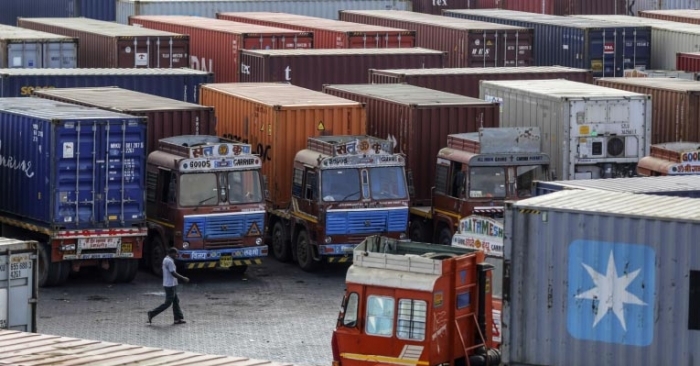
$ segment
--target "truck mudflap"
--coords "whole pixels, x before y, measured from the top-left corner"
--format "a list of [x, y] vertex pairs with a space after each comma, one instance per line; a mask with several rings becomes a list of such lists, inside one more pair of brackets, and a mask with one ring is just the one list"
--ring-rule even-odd
[[186, 269], [226, 268], [247, 266], [254, 265], [262, 265], [262, 258], [267, 256], [268, 252], [268, 245], [257, 246], [242, 248], [236, 248], [209, 250], [202, 250], [198, 249], [192, 250], [179, 250], [177, 261], [183, 263]]

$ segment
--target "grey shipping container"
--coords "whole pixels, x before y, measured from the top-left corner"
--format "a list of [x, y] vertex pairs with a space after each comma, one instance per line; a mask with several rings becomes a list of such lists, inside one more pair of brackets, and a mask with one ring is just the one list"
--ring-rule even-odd
[[365, 104], [367, 112], [367, 134], [393, 141], [397, 152], [406, 154], [406, 169], [413, 184], [412, 205], [430, 205], [432, 195], [431, 188], [434, 184], [437, 156], [440, 149], [447, 146], [448, 135], [460, 133], [478, 132], [480, 127], [498, 127], [498, 107], [496, 103], [404, 84], [361, 84], [357, 85], [326, 85], [322, 90], [326, 93]]
[[639, 16], [641, 11], [654, 10], [681, 9], [700, 9], [700, 0], [662, 0], [664, 1], [656, 0], [636, 0], [629, 2], [626, 14], [633, 16]]
[[516, 80], [539, 79], [564, 79], [581, 82], [593, 83], [592, 73], [588, 70], [556, 66], [542, 67], [532, 66], [530, 67], [505, 67], [483, 68], [456, 68], [422, 69], [396, 69], [378, 70], [374, 69], [369, 71], [370, 83], [378, 84], [395, 83], [402, 83], [478, 98], [479, 94], [479, 81], [484, 80]]
[[344, 84], [363, 83], [367, 82], [369, 69], [376, 68], [438, 68], [444, 65], [444, 52], [421, 48], [384, 48], [382, 49], [306, 49], [284, 50], [241, 50], [241, 59], [240, 82], [283, 82], [313, 90], [321, 91], [324, 84]]
[[188, 67], [190, 62], [189, 51], [189, 36], [180, 34], [118, 24], [111, 22], [85, 18], [19, 18], [17, 24], [21, 27], [77, 38], [79, 43], [78, 54], [78, 68], [171, 68]]
[[74, 38], [38, 31], [0, 24], [0, 68], [77, 68], [78, 41]]
[[700, 198], [700, 176], [669, 176], [647, 177], [639, 177], [612, 179], [575, 180], [550, 182], [544, 181], [534, 181], [532, 191], [533, 196], [538, 196], [568, 189], [588, 190], [622, 192], [641, 194], [647, 194], [693, 198]]
[[6, 238], [0, 238], [0, 329], [6, 329], [33, 332], [37, 331], [37, 316], [36, 312], [38, 296], [38, 243], [34, 241], [23, 241]]
[[504, 254], [503, 339], [503, 363], [510, 365], [562, 365], [573, 366], [596, 365], [696, 365], [700, 357], [700, 312], [700, 252], [696, 249], [700, 235], [700, 207], [693, 199], [601, 191], [567, 190], [506, 204], [504, 235]]
[[379, 9], [412, 10], [412, 1], [408, 0], [117, 0], [116, 7], [117, 23], [128, 24], [130, 16], [145, 15], [185, 15], [215, 18], [217, 12], [255, 12], [270, 11], [303, 15], [332, 19], [338, 19], [338, 11], [343, 10], [360, 9], [364, 10]]
[[216, 135], [216, 120], [214, 108], [180, 101], [114, 87], [103, 87], [101, 88], [73, 88], [38, 90], [33, 94], [37, 97], [102, 109], [137, 116], [147, 117], [147, 154], [157, 149], [159, 139], [183, 135]]
[[481, 81], [480, 98], [501, 103], [500, 126], [505, 127], [540, 127], [542, 134], [542, 152], [549, 155], [552, 163], [550, 170], [553, 180], [588, 179], [634, 176], [638, 160], [649, 153], [651, 126], [651, 98], [647, 95], [582, 83], [556, 79], [547, 80]]
[[0, 98], [29, 96], [36, 90], [58, 88], [87, 87], [114, 86], [192, 103], [198, 103], [200, 84], [213, 83], [213, 74], [196, 70], [184, 68], [176, 69], [110, 68], [106, 69], [0, 69]]

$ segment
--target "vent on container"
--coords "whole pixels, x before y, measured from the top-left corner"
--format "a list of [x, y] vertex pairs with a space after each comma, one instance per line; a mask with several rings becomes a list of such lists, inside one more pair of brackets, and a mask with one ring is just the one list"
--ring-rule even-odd
[[609, 157], [618, 157], [622, 156], [625, 150], [625, 145], [623, 139], [620, 137], [612, 137], [608, 140], [607, 147], [607, 152]]

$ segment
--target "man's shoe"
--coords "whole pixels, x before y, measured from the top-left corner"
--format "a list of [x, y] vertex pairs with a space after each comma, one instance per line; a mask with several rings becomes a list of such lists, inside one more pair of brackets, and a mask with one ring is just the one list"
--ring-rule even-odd
[[153, 316], [152, 316], [150, 311], [148, 312], [147, 313], [148, 318], [147, 322], [148, 324], [152, 324], [152, 320]]
[[178, 320], [177, 319], [174, 323], [175, 325], [184, 324], [186, 323], [186, 321], [182, 319]]

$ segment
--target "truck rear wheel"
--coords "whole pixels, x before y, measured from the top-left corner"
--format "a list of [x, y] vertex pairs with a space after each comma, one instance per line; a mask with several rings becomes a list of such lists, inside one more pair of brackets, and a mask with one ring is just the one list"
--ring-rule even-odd
[[110, 283], [121, 282], [121, 279], [124, 277], [126, 264], [124, 261], [116, 259], [109, 259], [108, 262], [108, 268], [104, 269], [100, 263], [99, 267], [99, 271], [102, 278], [104, 282]]
[[427, 236], [425, 231], [425, 225], [421, 219], [415, 219], [411, 221], [409, 229], [409, 237], [411, 241], [422, 242], [427, 242]]
[[276, 259], [281, 262], [288, 262], [291, 258], [290, 245], [287, 234], [287, 231], [283, 222], [281, 221], [276, 221], [273, 227], [272, 236], [272, 248], [273, 254]]
[[131, 283], [135, 278], [138, 272], [139, 264], [139, 260], [135, 259], [122, 259], [119, 261], [123, 261], [123, 271], [118, 278], [118, 282], [127, 283]]
[[39, 245], [38, 252], [38, 263], [39, 287], [45, 287], [56, 286], [65, 283], [70, 273], [70, 263], [66, 261], [58, 262], [51, 262], [51, 250], [49, 245], [43, 243]]
[[301, 230], [297, 237], [297, 243], [296, 247], [297, 255], [297, 260], [299, 265], [304, 271], [311, 272], [317, 270], [319, 266], [319, 262], [315, 261], [313, 257], [313, 249], [308, 237], [308, 233], [304, 230]]
[[160, 238], [156, 237], [151, 243], [150, 250], [150, 265], [152, 273], [157, 276], [162, 277], [162, 264], [165, 257], [165, 249]]

